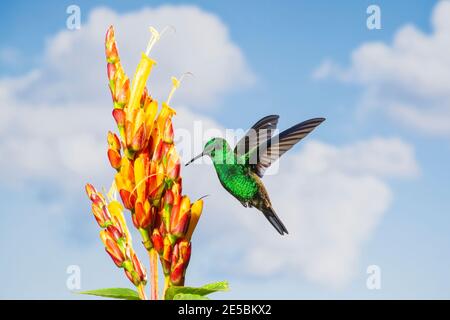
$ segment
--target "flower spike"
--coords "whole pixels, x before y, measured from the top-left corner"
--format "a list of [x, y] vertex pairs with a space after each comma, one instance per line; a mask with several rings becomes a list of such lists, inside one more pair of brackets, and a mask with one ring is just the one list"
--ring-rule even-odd
[[165, 279], [163, 297], [167, 287], [184, 285], [185, 274], [191, 256], [191, 238], [203, 210], [203, 200], [200, 199], [193, 203], [182, 192], [181, 159], [175, 148], [172, 119], [176, 112], [169, 105], [175, 92], [180, 86], [185, 76], [193, 74], [188, 71], [178, 78], [172, 77], [172, 87], [158, 114], [158, 103], [149, 93], [146, 83], [152, 69], [156, 62], [149, 57], [154, 46], [169, 29], [176, 30], [169, 26], [158, 32], [154, 27], [150, 28], [151, 36], [131, 82], [121, 65], [113, 27], [108, 28], [105, 40], [105, 49], [107, 64], [107, 75], [113, 103], [113, 117], [117, 125], [118, 133], [108, 132], [107, 137], [108, 160], [115, 171], [113, 183], [106, 197], [89, 184], [86, 185], [86, 192], [92, 203], [92, 211], [97, 222], [101, 229], [100, 236], [106, 250], [116, 266], [123, 269], [127, 278], [135, 285], [141, 299], [146, 299], [144, 288], [147, 282], [147, 275], [144, 267], [134, 251], [131, 236], [124, 215], [125, 208], [129, 211], [133, 225], [139, 232], [142, 244], [148, 252], [150, 265], [151, 299], [158, 299], [158, 259], [161, 263]]

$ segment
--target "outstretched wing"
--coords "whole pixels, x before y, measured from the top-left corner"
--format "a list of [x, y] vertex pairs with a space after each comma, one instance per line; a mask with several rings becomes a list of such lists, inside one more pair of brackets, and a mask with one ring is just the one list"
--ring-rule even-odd
[[261, 119], [253, 125], [239, 141], [234, 148], [234, 152], [239, 159], [246, 154], [257, 148], [259, 144], [271, 138], [277, 126], [279, 117], [278, 115], [270, 115]]
[[282, 132], [277, 136], [269, 139], [250, 154], [249, 162], [252, 169], [259, 177], [263, 176], [266, 169], [274, 162], [278, 159], [287, 151], [293, 147], [297, 143], [306, 136], [325, 120], [324, 118], [314, 118], [298, 124]]

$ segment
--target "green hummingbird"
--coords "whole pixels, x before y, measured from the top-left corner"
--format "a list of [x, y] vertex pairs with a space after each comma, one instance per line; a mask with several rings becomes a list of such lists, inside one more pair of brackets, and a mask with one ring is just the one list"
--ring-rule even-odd
[[324, 118], [315, 118], [296, 124], [273, 138], [273, 134], [277, 127], [279, 115], [270, 115], [263, 118], [254, 124], [232, 150], [226, 140], [218, 137], [210, 139], [205, 145], [202, 153], [190, 160], [186, 166], [197, 159], [206, 155], [210, 157], [213, 163], [220, 182], [225, 189], [246, 207], [254, 207], [260, 210], [277, 231], [282, 235], [288, 232], [283, 223], [274, 211], [267, 191], [261, 179], [264, 175], [265, 170], [280, 157], [324, 121]]

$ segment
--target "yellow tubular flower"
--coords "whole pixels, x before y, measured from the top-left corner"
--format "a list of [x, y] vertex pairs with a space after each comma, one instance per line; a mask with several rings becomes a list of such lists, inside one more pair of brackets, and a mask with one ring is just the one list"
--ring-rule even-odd
[[115, 182], [113, 182], [109, 191], [107, 195], [109, 202], [108, 206], [108, 210], [113, 217], [116, 217], [120, 224], [124, 233], [126, 234], [127, 242], [131, 247], [132, 243], [132, 238], [128, 228], [126, 222], [123, 212], [124, 209], [122, 205], [117, 199], [117, 188]]
[[191, 218], [189, 224], [188, 230], [186, 233], [186, 238], [189, 242], [190, 241], [193, 233], [202, 213], [203, 205], [203, 200], [200, 199], [193, 203], [191, 207]]
[[129, 102], [127, 107], [131, 110], [129, 111], [137, 109], [140, 105], [140, 100], [150, 73], [153, 66], [156, 62], [150, 58], [144, 53], [142, 53], [141, 58], [133, 78]]
[[146, 99], [146, 103], [144, 105], [145, 116], [145, 120], [147, 132], [147, 136], [150, 136], [151, 133], [153, 128], [154, 121], [158, 108], [158, 106], [157, 101], [149, 99]]
[[144, 203], [146, 196], [145, 170], [144, 159], [143, 155], [142, 154], [138, 157], [137, 157], [134, 163], [134, 174], [136, 183], [137, 199], [139, 202]]

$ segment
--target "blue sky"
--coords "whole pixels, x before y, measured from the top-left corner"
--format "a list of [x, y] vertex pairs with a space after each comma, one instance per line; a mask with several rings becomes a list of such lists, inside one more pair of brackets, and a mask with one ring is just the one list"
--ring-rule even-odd
[[[207, 127], [246, 128], [266, 114], [280, 113], [280, 129], [311, 117], [324, 116], [328, 120], [301, 146], [297, 146], [280, 166], [279, 173], [266, 178], [281, 217], [285, 216], [295, 234], [288, 240], [281, 239], [254, 213], [242, 208], [220, 190], [211, 168], [198, 165], [184, 177], [187, 192], [199, 196], [212, 192], [210, 207], [199, 226], [188, 277], [194, 285], [228, 278], [233, 289], [224, 298], [449, 298], [450, 286], [449, 180], [449, 128], [438, 121], [448, 119], [450, 102], [445, 85], [450, 82], [450, 63], [438, 53], [450, 49], [445, 43], [448, 28], [443, 21], [450, 16], [449, 7], [434, 1], [400, 1], [287, 1], [283, 4], [273, 1], [146, 1], [75, 1], [81, 9], [81, 31], [69, 31], [65, 28], [67, 1], [17, 2], [0, 5], [0, 27], [5, 31], [0, 46], [0, 97], [5, 121], [0, 121], [1, 145], [4, 156], [0, 163], [1, 245], [8, 263], [2, 264], [0, 298], [74, 298], [65, 286], [67, 265], [76, 264], [82, 268], [82, 289], [128, 284], [103, 251], [82, 188], [85, 181], [107, 186], [113, 174], [108, 168], [102, 144], [89, 144], [113, 126], [106, 85], [100, 83], [98, 93], [86, 93], [80, 82], [90, 78], [102, 80], [106, 75], [79, 69], [85, 57], [87, 69], [91, 61], [103, 71], [104, 62], [97, 52], [104, 44], [85, 39], [97, 39], [96, 26], [116, 25], [120, 54], [132, 57], [125, 61], [133, 72], [137, 54], [145, 45], [140, 32], [130, 28], [125, 16], [157, 17], [159, 23], [177, 25], [177, 34], [161, 41], [155, 51], [161, 55], [161, 73], [196, 64], [184, 56], [173, 69], [165, 55], [164, 42], [179, 49], [179, 56], [210, 50], [211, 62], [223, 57], [214, 48], [237, 54], [213, 75], [206, 70], [189, 70], [195, 74], [194, 84], [174, 100], [180, 104], [180, 127], [190, 128], [193, 120], [203, 120]], [[183, 32], [184, 22], [165, 21], [164, 17], [182, 17], [184, 13], [195, 15], [206, 29], [212, 16], [215, 24], [210, 30], [200, 29], [199, 34]], [[366, 26], [366, 7], [375, 3], [381, 8], [382, 30], [369, 30]], [[366, 289], [366, 267], [374, 264], [382, 270], [381, 290]], [[203, 44], [197, 40], [203, 31], [219, 32], [223, 26], [229, 32]], [[203, 85], [209, 100], [203, 100], [187, 91], [197, 89]], [[261, 271], [265, 256], [280, 262]], [[199, 12], [177, 11], [180, 5], [198, 8]], [[56, 124], [66, 112], [73, 117], [61, 126]], [[433, 61], [440, 62], [442, 73], [433, 73]], [[62, 129], [67, 140], [52, 140]], [[199, 186], [188, 180], [199, 175], [203, 177]], [[164, 15], [157, 9], [166, 4], [172, 5]], [[398, 35], [405, 25], [414, 26], [413, 30]], [[228, 206], [226, 211], [217, 204], [222, 197]], [[77, 104], [81, 112], [91, 110], [83, 117], [77, 117]], [[136, 22], [133, 26], [145, 31], [147, 25]], [[72, 44], [70, 52], [61, 47], [65, 42]], [[102, 157], [91, 161], [83, 160], [88, 155]], [[281, 247], [288, 247], [286, 252], [272, 253]], [[47, 154], [60, 148], [63, 154]], [[71, 86], [79, 93], [71, 97]], [[86, 135], [80, 141], [71, 136]], [[208, 79], [223, 79], [212, 84]], [[33, 69], [40, 73], [33, 79]], [[128, 36], [132, 45], [124, 44]], [[415, 119], [428, 119], [424, 124]]]

